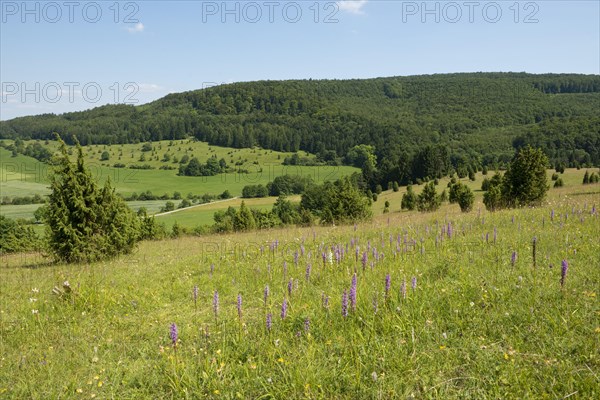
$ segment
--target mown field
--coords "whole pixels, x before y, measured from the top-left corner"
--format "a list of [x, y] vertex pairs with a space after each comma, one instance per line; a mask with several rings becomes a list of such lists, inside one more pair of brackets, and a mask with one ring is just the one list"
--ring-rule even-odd
[[[121, 399], [220, 398], [508, 398], [569, 398], [588, 399], [600, 397], [600, 309], [598, 301], [600, 281], [599, 185], [581, 185], [575, 178], [562, 189], [551, 189], [546, 204], [540, 208], [486, 212], [478, 196], [473, 212], [462, 214], [456, 205], [445, 205], [437, 213], [393, 212], [355, 226], [295, 228], [142, 243], [134, 254], [109, 262], [81, 265], [52, 265], [40, 254], [20, 254], [2, 257], [0, 268], [0, 398], [117, 398]], [[563, 260], [568, 267], [561, 285]], [[176, 324], [177, 337], [171, 337], [172, 324]]]

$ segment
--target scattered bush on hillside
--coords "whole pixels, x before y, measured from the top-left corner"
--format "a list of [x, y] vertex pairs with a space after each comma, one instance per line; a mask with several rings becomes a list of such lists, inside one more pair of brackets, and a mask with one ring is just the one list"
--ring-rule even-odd
[[21, 222], [10, 219], [0, 214], [0, 255], [3, 254], [18, 252], [33, 250], [39, 247], [41, 243], [39, 238], [35, 233], [32, 227]]
[[418, 195], [417, 200], [417, 209], [422, 212], [430, 212], [435, 211], [439, 208], [441, 204], [441, 200], [439, 195], [437, 194], [434, 182], [430, 182], [425, 185], [422, 192]]
[[407, 210], [411, 211], [415, 209], [417, 204], [417, 197], [413, 190], [412, 185], [408, 185], [406, 193], [403, 194], [401, 202], [401, 209], [403, 210]]

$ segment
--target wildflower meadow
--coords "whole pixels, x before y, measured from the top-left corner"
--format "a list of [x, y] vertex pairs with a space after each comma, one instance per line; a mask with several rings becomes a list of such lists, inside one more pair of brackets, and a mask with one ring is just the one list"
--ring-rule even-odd
[[49, 265], [40, 254], [20, 254], [3, 257], [0, 273], [0, 398], [162, 399], [181, 398], [348, 398], [571, 398], [590, 399], [600, 396], [600, 311], [598, 293], [600, 286], [600, 223], [596, 194], [553, 196], [544, 207], [488, 212], [478, 205], [471, 213], [461, 213], [447, 207], [431, 214], [405, 213], [384, 214], [363, 225], [277, 229], [248, 233], [142, 243], [134, 254], [101, 264]]

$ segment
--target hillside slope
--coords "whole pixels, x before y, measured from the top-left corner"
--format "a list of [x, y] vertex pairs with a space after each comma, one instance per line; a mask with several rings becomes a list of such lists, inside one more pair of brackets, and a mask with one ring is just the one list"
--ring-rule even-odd
[[132, 143], [192, 136], [212, 144], [240, 148], [255, 146], [282, 151], [304, 150], [327, 157], [343, 157], [355, 144], [373, 144], [380, 162], [385, 159], [394, 164], [426, 145], [442, 145], [448, 149], [453, 164], [493, 165], [510, 159], [516, 146], [533, 144], [544, 149], [553, 163], [600, 165], [600, 75], [536, 75], [521, 73], [470, 73], [352, 80], [265, 81], [230, 84], [201, 90], [172, 94], [144, 106], [109, 105], [82, 112], [18, 118], [0, 123], [0, 138], [48, 139], [55, 131], [68, 138], [74, 134], [82, 144], [101, 143]]

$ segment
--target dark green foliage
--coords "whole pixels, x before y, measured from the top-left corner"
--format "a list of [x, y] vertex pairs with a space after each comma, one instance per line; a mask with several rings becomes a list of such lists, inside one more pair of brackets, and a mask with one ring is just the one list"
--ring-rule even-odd
[[561, 187], [565, 186], [564, 185], [564, 183], [562, 179], [562, 178], [559, 177], [555, 182], [553, 186], [556, 188]]
[[5, 205], [14, 205], [37, 204], [42, 204], [46, 202], [45, 198], [38, 194], [31, 196], [25, 196], [21, 197], [17, 196], [11, 198], [7, 196], [3, 197], [0, 204]]
[[452, 187], [456, 187], [456, 200], [460, 207], [462, 212], [467, 212], [471, 211], [473, 206], [474, 200], [474, 195], [471, 189], [466, 185], [459, 183]]
[[370, 200], [358, 188], [355, 181], [348, 177], [344, 177], [333, 184], [324, 186], [325, 194], [325, 203], [321, 218], [322, 222], [327, 223], [347, 223], [359, 221], [367, 219], [371, 217]]
[[229, 199], [233, 197], [229, 191], [230, 190], [226, 190], [218, 197], [221, 199]]
[[256, 229], [267, 229], [279, 226], [281, 225], [281, 221], [277, 215], [271, 210], [267, 210], [251, 209], [252, 214], [256, 223]]
[[468, 176], [468, 167], [502, 167], [509, 163], [514, 151], [530, 145], [542, 149], [554, 165], [600, 165], [600, 117], [597, 112], [600, 93], [599, 75], [500, 73], [469, 73], [356, 80], [264, 81], [232, 84], [170, 95], [142, 107], [123, 105], [109, 105], [82, 112], [26, 117], [0, 122], [0, 138], [51, 139], [53, 132], [76, 136], [82, 144], [103, 143], [135, 143], [168, 139], [177, 140], [191, 136], [211, 144], [241, 148], [259, 146], [268, 149], [295, 152], [302, 150], [318, 155], [319, 159], [332, 164], [342, 157], [361, 168], [366, 165], [355, 147], [367, 144], [373, 147], [374, 162], [362, 171], [370, 188], [394, 180], [404, 184], [411, 180], [439, 177], [454, 168], [462, 176]]
[[169, 212], [175, 210], [175, 205], [173, 202], [169, 201], [168, 200], [165, 204], [165, 206], [161, 208], [161, 212]]
[[320, 218], [322, 223], [328, 224], [339, 223], [348, 223], [367, 219], [371, 217], [370, 202], [370, 198], [360, 191], [357, 184], [357, 176], [342, 178], [333, 183], [327, 181], [322, 185], [314, 185], [308, 188], [302, 196], [301, 205], [302, 209], [309, 211]]
[[110, 153], [107, 151], [103, 151], [105, 152], [102, 152], [100, 159], [102, 161], [106, 161], [110, 159]]
[[9, 219], [2, 215], [0, 215], [0, 255], [2, 254], [33, 250], [40, 246], [40, 242], [32, 227], [26, 225], [21, 222]]
[[178, 206], [179, 209], [190, 207], [192, 204], [190, 200], [188, 199], [183, 199]]
[[153, 146], [152, 143], [148, 142], [143, 145], [141, 149], [142, 152], [148, 152], [153, 150]]
[[361, 144], [354, 147], [350, 149], [346, 155], [344, 160], [346, 164], [354, 166], [360, 168], [375, 169], [377, 162], [377, 158], [375, 154], [375, 150], [374, 146]]
[[378, 195], [382, 193], [383, 189], [381, 185], [379, 184], [377, 185], [376, 185], [375, 189], [375, 193]]
[[52, 255], [58, 260], [66, 262], [86, 262], [100, 260], [130, 252], [139, 238], [139, 221], [120, 197], [115, 192], [108, 179], [102, 189], [97, 187], [89, 171], [84, 165], [82, 148], [78, 146], [78, 157], [75, 165], [69, 160], [65, 144], [61, 140], [61, 155], [56, 160], [56, 167], [51, 178], [51, 187], [52, 192], [49, 196], [48, 209], [45, 218], [49, 248]]
[[236, 210], [230, 206], [226, 211], [222, 211], [222, 210], [215, 212], [213, 217], [215, 222], [213, 226], [213, 230], [218, 233], [230, 232], [234, 231], [234, 219], [236, 216]]
[[458, 198], [459, 190], [462, 185], [459, 181], [456, 183], [451, 185], [450, 187], [448, 199], [451, 204], [454, 204], [458, 202]]
[[451, 165], [450, 162], [450, 156], [446, 146], [426, 146], [418, 151], [413, 159], [412, 166], [412, 177], [423, 179], [428, 177], [434, 179], [447, 175]]
[[437, 194], [435, 186], [433, 182], [429, 182], [429, 183], [425, 185], [422, 191], [417, 198], [417, 209], [422, 212], [429, 212], [436, 211], [440, 207], [441, 203], [441, 199]]
[[179, 170], [179, 175], [188, 176], [214, 176], [220, 173], [223, 173], [227, 171], [226, 163], [224, 159], [219, 160], [215, 157], [210, 157], [205, 164], [201, 164], [199, 160], [195, 157], [190, 160], [188, 164], [181, 163]]
[[443, 203], [449, 201], [448, 194], [445, 188], [440, 195], [440, 201]]
[[233, 219], [233, 229], [236, 231], [246, 231], [251, 230], [256, 228], [256, 222], [252, 213], [246, 206], [244, 201], [242, 201], [240, 208], [236, 213]]
[[48, 205], [44, 205], [40, 207], [34, 212], [34, 218], [37, 223], [40, 223], [44, 221], [47, 217], [48, 209]]
[[546, 170], [548, 166], [548, 159], [540, 149], [534, 149], [530, 147], [526, 147], [517, 152], [509, 166], [503, 178], [502, 187], [502, 200], [508, 207], [535, 206], [541, 204], [545, 196], [548, 189]]
[[393, 192], [397, 192], [399, 191], [399, 187], [398, 182], [394, 181], [392, 185]]
[[386, 200], [384, 204], [384, 208], [383, 213], [386, 214], [384, 213], [389, 213], [390, 202]]
[[257, 184], [259, 185], [249, 185], [245, 186], [242, 190], [242, 197], [245, 198], [261, 198], [266, 197], [269, 195], [267, 187], [266, 187], [261, 184]]
[[584, 173], [583, 184], [589, 184], [590, 182], [590, 178], [589, 173], [586, 169], [585, 175]]
[[494, 211], [502, 208], [503, 206], [501, 187], [500, 185], [491, 185], [488, 190], [484, 194], [483, 201], [485, 206], [488, 211]]
[[277, 216], [282, 223], [288, 225], [295, 224], [299, 222], [299, 216], [297, 208], [290, 201], [285, 198], [285, 195], [280, 195], [277, 199], [272, 209], [273, 213]]
[[412, 185], [408, 185], [407, 190], [405, 194], [403, 194], [401, 202], [401, 209], [405, 209], [411, 211], [415, 209], [417, 204], [417, 197], [413, 190]]
[[166, 230], [164, 225], [158, 224], [153, 216], [147, 216], [147, 210], [143, 207], [138, 210], [137, 214], [140, 221], [140, 240], [152, 240], [161, 239], [167, 236]]
[[[291, 157], [285, 157], [282, 164], [285, 165], [308, 166], [312, 166], [325, 165], [332, 160], [316, 160], [313, 158], [305, 157], [301, 157], [298, 153], [294, 153]], [[335, 161], [335, 152], [333, 159]], [[330, 158], [332, 157], [327, 157]]]
[[552, 182], [553, 181], [555, 181], [559, 178], [559, 174], [557, 173], [553, 173], [551, 177]]
[[487, 178], [484, 178], [482, 182], [481, 189], [483, 191], [485, 191], [489, 190], [490, 184], [490, 179], [486, 177]]
[[276, 177], [272, 182], [267, 183], [268, 195], [273, 196], [301, 194], [312, 184], [312, 179], [309, 175], [305, 176], [297, 175], [285, 175]]

